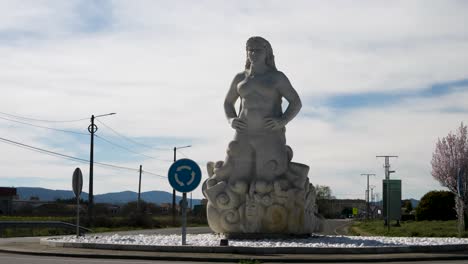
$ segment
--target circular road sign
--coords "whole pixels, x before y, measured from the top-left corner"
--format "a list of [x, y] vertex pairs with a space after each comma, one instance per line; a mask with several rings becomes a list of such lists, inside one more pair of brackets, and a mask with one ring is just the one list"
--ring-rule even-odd
[[173, 163], [169, 169], [168, 176], [169, 182], [172, 187], [176, 190], [183, 193], [190, 192], [194, 190], [200, 183], [202, 174], [200, 168], [197, 163], [192, 160], [188, 159], [180, 159]]
[[76, 197], [79, 197], [82, 191], [83, 181], [82, 173], [80, 169], [81, 168], [76, 168], [73, 174], [72, 181], [72, 183], [73, 191]]

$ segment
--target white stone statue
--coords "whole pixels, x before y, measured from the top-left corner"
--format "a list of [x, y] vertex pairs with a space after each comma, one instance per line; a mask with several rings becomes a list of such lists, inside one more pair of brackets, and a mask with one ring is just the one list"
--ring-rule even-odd
[[[208, 223], [214, 232], [228, 234], [309, 234], [318, 229], [320, 224], [316, 215], [315, 192], [313, 185], [309, 183], [308, 176], [309, 166], [292, 162], [293, 150], [286, 144], [285, 127], [297, 114], [302, 106], [300, 98], [285, 75], [276, 69], [272, 47], [269, 42], [261, 37], [251, 37], [246, 44], [247, 59], [244, 71], [234, 77], [224, 103], [224, 108], [228, 121], [235, 130], [234, 140], [229, 144], [225, 161], [211, 162], [207, 164], [209, 178], [203, 183], [203, 193], [208, 200], [207, 211]], [[283, 97], [289, 103], [287, 109], [283, 113], [282, 104]], [[241, 98], [239, 113], [235, 110], [235, 102]]]

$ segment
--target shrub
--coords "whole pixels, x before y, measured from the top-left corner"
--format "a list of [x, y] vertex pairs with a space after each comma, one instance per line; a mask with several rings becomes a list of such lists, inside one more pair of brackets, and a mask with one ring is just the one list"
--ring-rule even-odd
[[407, 214], [402, 214], [401, 217], [401, 221], [412, 221], [416, 220], [416, 219], [415, 215]]
[[449, 220], [456, 219], [455, 202], [455, 197], [453, 193], [448, 191], [432, 191], [427, 193], [422, 197], [420, 202], [416, 208], [416, 217], [418, 221], [427, 220]]

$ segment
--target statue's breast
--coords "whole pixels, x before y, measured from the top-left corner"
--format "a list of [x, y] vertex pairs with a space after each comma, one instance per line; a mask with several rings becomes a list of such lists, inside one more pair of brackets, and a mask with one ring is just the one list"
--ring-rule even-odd
[[263, 97], [272, 98], [278, 95], [278, 93], [275, 88], [273, 80], [267, 76], [260, 77], [256, 77], [252, 78], [247, 76], [243, 81], [239, 82], [237, 86], [239, 95], [243, 98], [247, 99], [252, 96], [255, 97]]

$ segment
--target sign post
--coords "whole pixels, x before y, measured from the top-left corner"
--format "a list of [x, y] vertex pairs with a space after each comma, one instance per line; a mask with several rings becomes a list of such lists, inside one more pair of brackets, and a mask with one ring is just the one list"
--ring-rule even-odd
[[186, 214], [187, 202], [187, 192], [193, 191], [200, 184], [201, 180], [201, 170], [197, 163], [189, 159], [180, 159], [173, 163], [169, 169], [168, 175], [168, 179], [170, 184], [175, 190], [183, 193], [183, 197], [181, 205], [182, 207], [182, 245], [186, 245], [186, 226], [187, 218]]
[[77, 202], [77, 212], [76, 229], [77, 237], [81, 236], [80, 235], [79, 230], [79, 215], [80, 207], [79, 205], [80, 195], [82, 191], [83, 180], [82, 173], [80, 169], [81, 168], [76, 168], [73, 174], [72, 181], [73, 192], [74, 192]]

